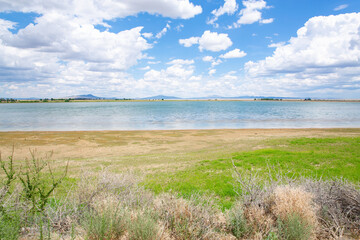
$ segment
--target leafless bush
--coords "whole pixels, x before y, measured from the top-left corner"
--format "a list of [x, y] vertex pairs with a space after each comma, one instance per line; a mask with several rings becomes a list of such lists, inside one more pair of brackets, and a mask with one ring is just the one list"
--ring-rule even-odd
[[324, 180], [302, 179], [302, 185], [310, 192], [314, 195], [314, 202], [319, 206], [318, 217], [321, 224], [320, 226], [321, 235], [328, 238], [333, 238], [335, 239], [340, 238], [345, 234], [350, 233], [359, 236], [360, 234], [360, 193], [359, 186], [342, 179]]
[[163, 194], [156, 199], [155, 204], [155, 208], [161, 218], [164, 222], [167, 229], [169, 229], [171, 237], [175, 239], [220, 239], [222, 235], [218, 233], [223, 231], [226, 224], [225, 219], [221, 212], [214, 207], [214, 203], [208, 198], [197, 196], [196, 195], [192, 196], [190, 200], [186, 200], [182, 198], [176, 198], [175, 196], [168, 194]]
[[152, 204], [153, 198], [153, 194], [137, 184], [141, 181], [140, 177], [130, 172], [129, 173], [115, 174], [108, 172], [106, 169], [96, 174], [88, 172], [84, 172], [78, 185], [77, 192], [79, 203], [84, 206], [93, 207], [106, 199], [108, 200], [112, 198], [119, 202], [124, 206], [129, 207], [140, 207], [144, 208]]
[[246, 219], [247, 223], [251, 225], [254, 233], [260, 233], [264, 237], [277, 228], [278, 220], [283, 221], [289, 218], [289, 216], [297, 216], [301, 222], [306, 225], [311, 226], [312, 238], [327, 239], [337, 239], [347, 236], [360, 236], [360, 194], [359, 185], [352, 184], [342, 179], [329, 180], [305, 178], [304, 177], [296, 178], [290, 174], [285, 174], [278, 171], [273, 167], [269, 167], [269, 174], [261, 177], [256, 173], [241, 172], [233, 163], [235, 174], [235, 179], [238, 184], [237, 189]]

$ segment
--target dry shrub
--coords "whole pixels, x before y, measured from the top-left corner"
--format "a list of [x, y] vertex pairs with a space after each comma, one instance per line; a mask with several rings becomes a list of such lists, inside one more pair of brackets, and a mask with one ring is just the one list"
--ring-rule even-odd
[[272, 197], [273, 204], [272, 211], [274, 215], [282, 220], [286, 219], [290, 214], [295, 214], [302, 218], [304, 221], [312, 226], [317, 226], [316, 210], [312, 201], [313, 197], [311, 193], [307, 192], [300, 187], [291, 187], [287, 185], [285, 186], [278, 186], [275, 190]]
[[305, 190], [301, 187], [292, 187], [288, 185], [283, 186], [279, 186], [275, 189], [272, 197], [271, 198], [272, 204], [272, 208], [271, 210], [278, 220], [278, 224], [279, 234], [283, 236], [283, 238], [288, 239], [300, 240], [301, 239], [307, 240], [308, 239], [314, 239], [316, 234], [316, 230], [318, 223], [316, 213], [316, 209], [313, 203], [313, 195]]
[[244, 212], [244, 208], [242, 204], [240, 203], [236, 203], [228, 213], [227, 216], [228, 230], [238, 239], [249, 236], [252, 234], [252, 228], [251, 224], [248, 224], [248, 220], [246, 218]]
[[130, 240], [148, 240], [159, 239], [159, 227], [156, 220], [156, 216], [151, 212], [150, 211], [146, 211], [144, 212], [138, 212], [135, 217], [134, 215], [128, 223], [127, 230], [128, 228], [128, 234], [127, 238]]
[[113, 194], [117, 195], [118, 199], [122, 201], [125, 204], [132, 205], [135, 203], [137, 204], [145, 202], [142, 201], [147, 199], [142, 197], [141, 193], [143, 189], [138, 186], [138, 183], [142, 180], [139, 177], [131, 173], [116, 174], [110, 173], [105, 169], [98, 173], [83, 172], [83, 173], [78, 185], [77, 192], [79, 203], [83, 205], [91, 205], [95, 202], [99, 201], [99, 195], [101, 199], [101, 197], [105, 195]]
[[222, 235], [218, 234], [225, 226], [224, 222], [221, 221], [221, 217], [219, 211], [213, 208], [213, 204], [206, 199], [202, 199], [197, 196], [192, 198], [191, 200], [180, 199], [168, 194], [164, 194], [159, 197], [155, 203], [155, 207], [160, 217], [164, 222], [169, 231], [172, 238], [177, 239], [221, 239]]
[[[326, 239], [341, 239], [345, 238], [356, 239], [360, 237], [360, 188], [359, 184], [350, 183], [342, 179], [337, 179], [329, 180], [305, 178], [303, 177], [297, 178], [289, 172], [283, 173], [274, 167], [268, 167], [269, 173], [265, 178], [256, 172], [245, 172], [237, 169], [233, 162], [235, 179], [238, 184], [235, 188], [239, 195], [239, 200], [243, 205], [247, 223], [254, 229], [251, 238], [255, 238], [255, 232], [261, 232], [265, 238], [269, 236], [264, 233], [270, 229], [269, 235], [278, 235], [279, 223], [288, 230], [297, 225], [305, 231], [311, 226], [311, 238]], [[263, 221], [262, 225], [256, 223]], [[271, 229], [271, 217], [273, 226]]]
[[245, 214], [248, 224], [252, 227], [252, 231], [256, 233], [256, 235], [267, 236], [272, 229], [273, 229], [274, 221], [271, 215], [267, 214], [266, 213], [264, 207], [256, 205], [252, 205], [245, 209]]
[[319, 180], [305, 179], [303, 183], [307, 190], [312, 192], [314, 195], [314, 200], [319, 207], [319, 211], [318, 218], [320, 222], [319, 236], [324, 239], [337, 239], [345, 237], [347, 235], [353, 235], [358, 237], [360, 234], [360, 193], [359, 186], [348, 182], [342, 179], [337, 179], [326, 181]]

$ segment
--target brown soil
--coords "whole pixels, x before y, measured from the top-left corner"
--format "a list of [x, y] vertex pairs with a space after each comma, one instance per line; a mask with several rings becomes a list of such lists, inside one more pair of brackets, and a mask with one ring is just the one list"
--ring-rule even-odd
[[106, 165], [110, 165], [114, 163], [123, 167], [137, 166], [151, 164], [159, 167], [165, 164], [204, 159], [213, 156], [218, 157], [224, 154], [247, 150], [253, 150], [267, 147], [265, 142], [270, 139], [283, 138], [309, 137], [354, 136], [360, 136], [360, 129], [237, 129], [203, 130], [177, 130], [155, 131], [83, 131], [61, 132], [0, 132], [0, 148], [3, 158], [10, 155], [13, 146], [15, 147], [15, 159], [24, 159], [30, 156], [29, 150], [36, 150], [41, 155], [53, 151], [52, 160], [71, 160], [71, 166], [86, 165], [96, 167], [99, 162]]

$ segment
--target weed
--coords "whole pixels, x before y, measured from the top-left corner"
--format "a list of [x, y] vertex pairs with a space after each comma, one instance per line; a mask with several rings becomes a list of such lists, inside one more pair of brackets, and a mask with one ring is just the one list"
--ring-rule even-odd
[[312, 238], [312, 226], [302, 218], [302, 217], [295, 213], [291, 213], [293, 214], [288, 214], [285, 219], [280, 220], [279, 218], [278, 222], [278, 226], [279, 234], [281, 237], [281, 239], [288, 240], [308, 240]]
[[15, 240], [19, 238], [21, 225], [20, 216], [17, 212], [15, 212], [11, 214], [4, 215], [0, 212], [0, 239], [9, 240]]
[[95, 240], [111, 240], [118, 239], [124, 234], [125, 228], [125, 217], [123, 213], [117, 209], [107, 209], [100, 213], [94, 210], [90, 210], [84, 213], [82, 224], [85, 229], [88, 239]]
[[128, 221], [128, 236], [129, 240], [152, 240], [156, 239], [159, 230], [154, 215], [149, 212], [145, 212], [143, 213], [139, 213], [132, 219]]
[[230, 211], [228, 216], [228, 220], [229, 228], [231, 232], [236, 238], [240, 239], [243, 237], [247, 235], [251, 232], [251, 226], [248, 224], [243, 211], [243, 207], [240, 205], [235, 205]]

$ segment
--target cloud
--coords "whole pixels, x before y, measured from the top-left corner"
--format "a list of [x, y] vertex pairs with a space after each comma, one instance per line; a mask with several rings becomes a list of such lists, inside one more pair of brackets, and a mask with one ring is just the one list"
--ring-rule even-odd
[[268, 18], [270, 19], [262, 19], [261, 18], [260, 23], [265, 24], [269, 24], [273, 22], [275, 20], [272, 18]]
[[155, 37], [158, 39], [159, 39], [165, 35], [167, 31], [171, 28], [169, 24], [167, 23], [165, 27], [158, 33], [157, 33]]
[[217, 60], [214, 59], [211, 64], [211, 68], [212, 67], [216, 66], [222, 63], [221, 59], [217, 59]]
[[[182, 95], [188, 93], [189, 89], [192, 89], [193, 87], [200, 88], [201, 85], [197, 84], [195, 86], [192, 82], [197, 81], [202, 78], [198, 76], [194, 76], [194, 61], [192, 60], [176, 59], [168, 62], [168, 67], [164, 69], [158, 70], [153, 69], [145, 73], [143, 79], [139, 80], [139, 85], [141, 82], [141, 88], [146, 89], [147, 94], [151, 93], [155, 94], [159, 94], [160, 91], [162, 95], [163, 94], [172, 94], [174, 93]], [[136, 88], [140, 88], [140, 86], [133, 86]]]
[[213, 75], [216, 73], [216, 69], [210, 69], [208, 73], [208, 75], [212, 76]]
[[148, 81], [164, 81], [166, 82], [174, 80], [178, 81], [179, 80], [183, 80], [188, 78], [191, 77], [194, 72], [194, 67], [193, 65], [194, 61], [192, 60], [175, 59], [167, 63], [170, 66], [160, 71], [155, 70], [151, 70], [145, 73], [144, 75], [144, 79]]
[[169, 65], [189, 65], [194, 64], [194, 60], [189, 60], [179, 59], [175, 59], [167, 63]]
[[[144, 38], [141, 37], [142, 26], [116, 33], [106, 32], [100, 32], [91, 24], [84, 23], [79, 19], [51, 13], [41, 16], [35, 20], [35, 24], [31, 24], [14, 34], [9, 31], [1, 36], [4, 46], [22, 49], [27, 49], [36, 56], [39, 52], [43, 55], [50, 55], [55, 57], [62, 61], [84, 61], [92, 63], [107, 63], [111, 69], [126, 69], [137, 63], [137, 60], [142, 58], [142, 51], [149, 49], [151, 47]], [[46, 58], [42, 60], [46, 63]]]
[[257, 62], [250, 61], [245, 64], [245, 68], [248, 75], [255, 78], [260, 77], [264, 82], [264, 78], [272, 79], [272, 84], [281, 88], [287, 86], [292, 89], [313, 89], [319, 87], [331, 89], [343, 89], [347, 86], [359, 86], [360, 80], [359, 76], [360, 74], [360, 13], [351, 13], [347, 14], [314, 17], [308, 20], [303, 27], [297, 31], [297, 36], [290, 39], [287, 44], [277, 46], [272, 56], [266, 58]]
[[344, 4], [340, 5], [334, 8], [334, 11], [339, 11], [345, 9], [350, 5], [347, 4]]
[[244, 51], [240, 51], [240, 49], [236, 49], [238, 48], [235, 49], [224, 54], [220, 55], [220, 58], [227, 58], [225, 59], [232, 58], [241, 58], [247, 55]]
[[[48, 13], [36, 18], [34, 24], [30, 24], [16, 33], [12, 33], [10, 29], [16, 24], [8, 21], [0, 20], [0, 67], [1, 71], [0, 78], [0, 94], [12, 94], [17, 97], [33, 95], [42, 97], [47, 96], [56, 97], [62, 97], [81, 92], [96, 92], [106, 88], [109, 94], [113, 93], [112, 89], [118, 89], [115, 85], [121, 86], [130, 79], [125, 72], [129, 68], [136, 65], [138, 61], [146, 57], [145, 51], [152, 47], [141, 35], [142, 27], [138, 27], [116, 33], [106, 31], [102, 32], [97, 29], [93, 25], [79, 18], [52, 13]], [[115, 81], [123, 81], [122, 83], [110, 84]], [[11, 90], [8, 86], [13, 86]], [[19, 87], [16, 91], [14, 87]]]
[[176, 26], [175, 29], [176, 31], [180, 32], [184, 27], [184, 25], [182, 24], [180, 24]]
[[237, 11], [238, 7], [236, 0], [225, 0], [224, 5], [219, 8], [220, 9], [216, 9], [211, 12], [213, 16], [207, 23], [209, 24], [213, 24], [217, 21], [219, 17], [225, 14], [231, 15], [235, 13]]
[[241, 25], [248, 24], [252, 24], [258, 22], [265, 24], [272, 23], [274, 19], [273, 18], [267, 19], [263, 19], [262, 16], [261, 10], [269, 8], [264, 0], [245, 0], [241, 3], [243, 4], [245, 8], [241, 9], [240, 13], [240, 17], [236, 23], [234, 23], [234, 27], [240, 27]]
[[152, 65], [157, 64], [161, 63], [161, 61], [148, 61], [148, 64], [154, 64]]
[[211, 62], [215, 59], [211, 56], [205, 56], [201, 59], [204, 61], [207, 62]]
[[283, 42], [278, 42], [280, 43], [272, 43], [267, 46], [270, 48], [277, 48], [285, 45], [287, 43]]
[[142, 34], [145, 38], [149, 39], [153, 37], [153, 34], [151, 33], [142, 33]]
[[201, 38], [197, 37], [190, 37], [192, 38], [184, 39], [180, 39], [179, 42], [181, 45], [184, 45], [184, 47], [191, 47], [191, 46], [199, 43], [199, 39]]
[[147, 67], [139, 68], [141, 70], [150, 70], [151, 69], [150, 66], [145, 66]]
[[228, 34], [219, 33], [207, 31], [205, 31], [201, 37], [193, 37], [186, 39], [180, 39], [179, 42], [180, 44], [186, 46], [184, 47], [189, 47], [193, 45], [198, 44], [199, 46], [199, 50], [201, 51], [206, 50], [216, 52], [223, 50], [225, 50], [231, 46], [232, 45], [232, 41], [231, 40], [228, 36]]
[[80, 18], [89, 20], [98, 23], [105, 19], [106, 20], [127, 17], [125, 16], [135, 15], [141, 12], [146, 12], [150, 14], [159, 14], [165, 17], [187, 19], [191, 18], [203, 12], [200, 5], [195, 5], [187, 0], [155, 0], [151, 1], [145, 0], [122, 0], [121, 2], [114, 0], [103, 1], [91, 0], [86, 1], [68, 0], [61, 1], [55, 0], [22, 1], [5, 0], [0, 2], [0, 12], [10, 11], [25, 12], [34, 12], [42, 14], [53, 12], [64, 15], [76, 16]]

